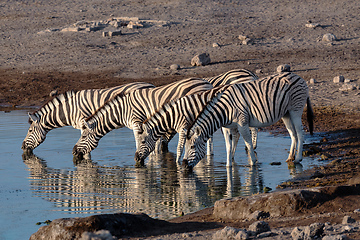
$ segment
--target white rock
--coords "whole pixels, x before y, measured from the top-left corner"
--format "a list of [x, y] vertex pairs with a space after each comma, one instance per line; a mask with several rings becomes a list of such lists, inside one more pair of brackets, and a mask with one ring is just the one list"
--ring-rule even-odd
[[277, 71], [278, 73], [285, 72], [290, 72], [291, 70], [291, 69], [290, 65], [286, 64], [282, 64], [284, 65], [280, 65], [277, 67]]
[[313, 84], [317, 83], [316, 79], [312, 78], [311, 78], [309, 82], [309, 84]]
[[268, 223], [267, 223], [263, 221], [259, 221], [255, 222], [249, 226], [249, 231], [256, 232], [254, 233], [259, 234], [265, 232], [270, 231], [270, 227], [269, 227]]
[[244, 35], [239, 35], [238, 38], [242, 41], [246, 40], [248, 37]]
[[332, 42], [337, 40], [336, 36], [334, 34], [328, 33], [326, 34], [324, 34], [322, 40], [323, 41], [328, 42]]
[[308, 28], [315, 28], [320, 26], [320, 24], [316, 23], [308, 23], [304, 25]]
[[170, 67], [171, 70], [179, 70], [180, 68], [181, 67], [177, 64], [172, 64]]
[[262, 69], [257, 69], [255, 70], [256, 74], [260, 74], [263, 73]]
[[303, 240], [305, 236], [304, 231], [297, 227], [296, 227], [292, 230], [291, 235], [293, 240]]
[[192, 66], [202, 66], [207, 65], [211, 62], [210, 55], [207, 53], [201, 53], [203, 54], [196, 55], [196, 56], [192, 58], [191, 63]]
[[344, 76], [340, 75], [338, 76], [337, 76], [333, 78], [333, 82], [336, 83], [344, 82]]
[[213, 43], [213, 45], [212, 45], [214, 48], [219, 47], [221, 46], [217, 43]]
[[342, 221], [342, 225], [343, 224], [353, 223], [356, 222], [355, 219], [354, 219], [349, 216], [345, 216]]
[[346, 83], [342, 85], [339, 89], [339, 91], [349, 91], [358, 89], [358, 85], [353, 83]]
[[345, 83], [349, 83], [353, 80], [349, 79], [345, 79], [344, 81]]

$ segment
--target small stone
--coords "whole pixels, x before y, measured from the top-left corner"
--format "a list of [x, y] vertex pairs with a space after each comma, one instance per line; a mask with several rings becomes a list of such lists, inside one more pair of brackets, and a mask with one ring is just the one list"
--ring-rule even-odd
[[177, 64], [172, 64], [170, 67], [171, 70], [179, 70], [180, 68], [181, 67]]
[[360, 209], [356, 209], [355, 208], [354, 213], [360, 213]]
[[109, 31], [109, 37], [118, 36], [122, 34], [121, 31], [122, 30], [118, 30], [116, 31]]
[[308, 23], [304, 25], [308, 28], [315, 28], [320, 26], [320, 24], [316, 23]]
[[356, 90], [358, 87], [358, 85], [353, 83], [346, 83], [342, 85], [339, 89], [339, 91], [347, 91]]
[[257, 69], [254, 71], [258, 74], [259, 74], [263, 73], [262, 69]]
[[304, 238], [305, 236], [304, 231], [297, 227], [295, 227], [291, 233], [292, 239], [295, 240], [302, 240], [306, 238]]
[[309, 82], [309, 84], [313, 84], [317, 83], [316, 79], [312, 78], [311, 78]]
[[211, 62], [210, 55], [207, 53], [201, 53], [203, 54], [196, 55], [191, 61], [191, 65], [194, 66], [202, 66], [207, 65]]
[[286, 64], [282, 64], [284, 65], [279, 65], [277, 68], [277, 72], [279, 73], [284, 72], [288, 72], [292, 71], [289, 69], [291, 69], [290, 65]]
[[349, 83], [353, 81], [350, 79], [345, 79], [344, 81], [345, 83]]
[[310, 237], [312, 239], [316, 237], [317, 238], [321, 237], [321, 236], [324, 232], [324, 226], [326, 226], [322, 223], [314, 223], [309, 226], [306, 227], [304, 231], [305, 236]]
[[263, 221], [259, 221], [255, 222], [249, 226], [249, 231], [255, 232], [257, 234], [255, 235], [265, 232], [270, 231], [270, 227], [269, 227], [268, 223], [267, 223]]
[[337, 76], [333, 78], [333, 82], [336, 83], [344, 82], [345, 79], [344, 76], [340, 75], [338, 76]]
[[231, 239], [234, 239], [236, 235], [237, 235], [240, 230], [233, 227], [226, 226], [221, 230], [217, 231], [213, 236], [213, 240]]
[[354, 219], [349, 216], [345, 216], [342, 221], [342, 224], [347, 224], [356, 222], [355, 219]]
[[248, 38], [244, 39], [246, 40], [242, 40], [242, 44], [245, 45], [251, 45], [253, 43], [252, 39]]
[[239, 40], [243, 41], [247, 39], [248, 39], [248, 37], [244, 35], [240, 35], [238, 36]]
[[212, 47], [216, 48], [221, 46], [219, 45], [221, 44], [216, 43], [213, 43]]
[[336, 36], [334, 34], [328, 33], [326, 34], [324, 34], [322, 40], [323, 41], [328, 42], [332, 42], [337, 40]]

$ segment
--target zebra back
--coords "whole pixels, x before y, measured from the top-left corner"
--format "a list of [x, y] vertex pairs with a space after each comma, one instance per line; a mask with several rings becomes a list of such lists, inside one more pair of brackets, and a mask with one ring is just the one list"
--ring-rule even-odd
[[227, 72], [214, 77], [207, 78], [203, 78], [208, 81], [215, 87], [216, 87], [229, 84], [241, 83], [245, 83], [251, 81], [253, 81], [259, 79], [257, 75], [248, 70], [244, 69], [235, 69]]

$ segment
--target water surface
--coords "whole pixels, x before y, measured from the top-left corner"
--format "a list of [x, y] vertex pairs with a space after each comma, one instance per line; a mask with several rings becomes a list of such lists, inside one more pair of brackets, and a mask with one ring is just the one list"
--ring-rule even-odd
[[[25, 109], [8, 112], [0, 111], [0, 177], [0, 239], [27, 239], [40, 228], [35, 223], [67, 217], [82, 217], [94, 214], [122, 212], [131, 213], [143, 212], [154, 218], [168, 219], [212, 206], [216, 200], [229, 197], [242, 196], [263, 192], [264, 187], [269, 187], [275, 190], [276, 186], [315, 164], [320, 164], [309, 157], [304, 159], [301, 166], [289, 169], [285, 162], [290, 144], [290, 138], [285, 136], [273, 136], [265, 132], [259, 132], [257, 155], [259, 162], [258, 166], [250, 167], [247, 163], [247, 158], [242, 139], [240, 139], [233, 168], [226, 168], [226, 155], [223, 137], [219, 131], [214, 135], [214, 156], [199, 163], [191, 174], [187, 174], [178, 169], [175, 163], [175, 156], [172, 152], [159, 156], [154, 156], [147, 160], [145, 168], [134, 168], [135, 143], [132, 131], [125, 128], [112, 131], [101, 140], [97, 149], [92, 152], [92, 160], [84, 161], [80, 163], [73, 161], [71, 151], [81, 132], [71, 127], [55, 129], [49, 132], [44, 143], [37, 148], [32, 156], [22, 156], [21, 144], [28, 130], [27, 115]], [[177, 138], [170, 143], [170, 151], [176, 151]], [[281, 165], [271, 166], [270, 162], [282, 162]]]

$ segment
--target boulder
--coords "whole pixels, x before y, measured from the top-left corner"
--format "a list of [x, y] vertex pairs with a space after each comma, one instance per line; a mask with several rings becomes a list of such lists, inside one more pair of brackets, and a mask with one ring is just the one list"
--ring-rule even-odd
[[211, 62], [210, 55], [207, 53], [201, 53], [203, 54], [196, 55], [196, 56], [192, 58], [191, 63], [192, 66], [203, 66], [207, 65]]

